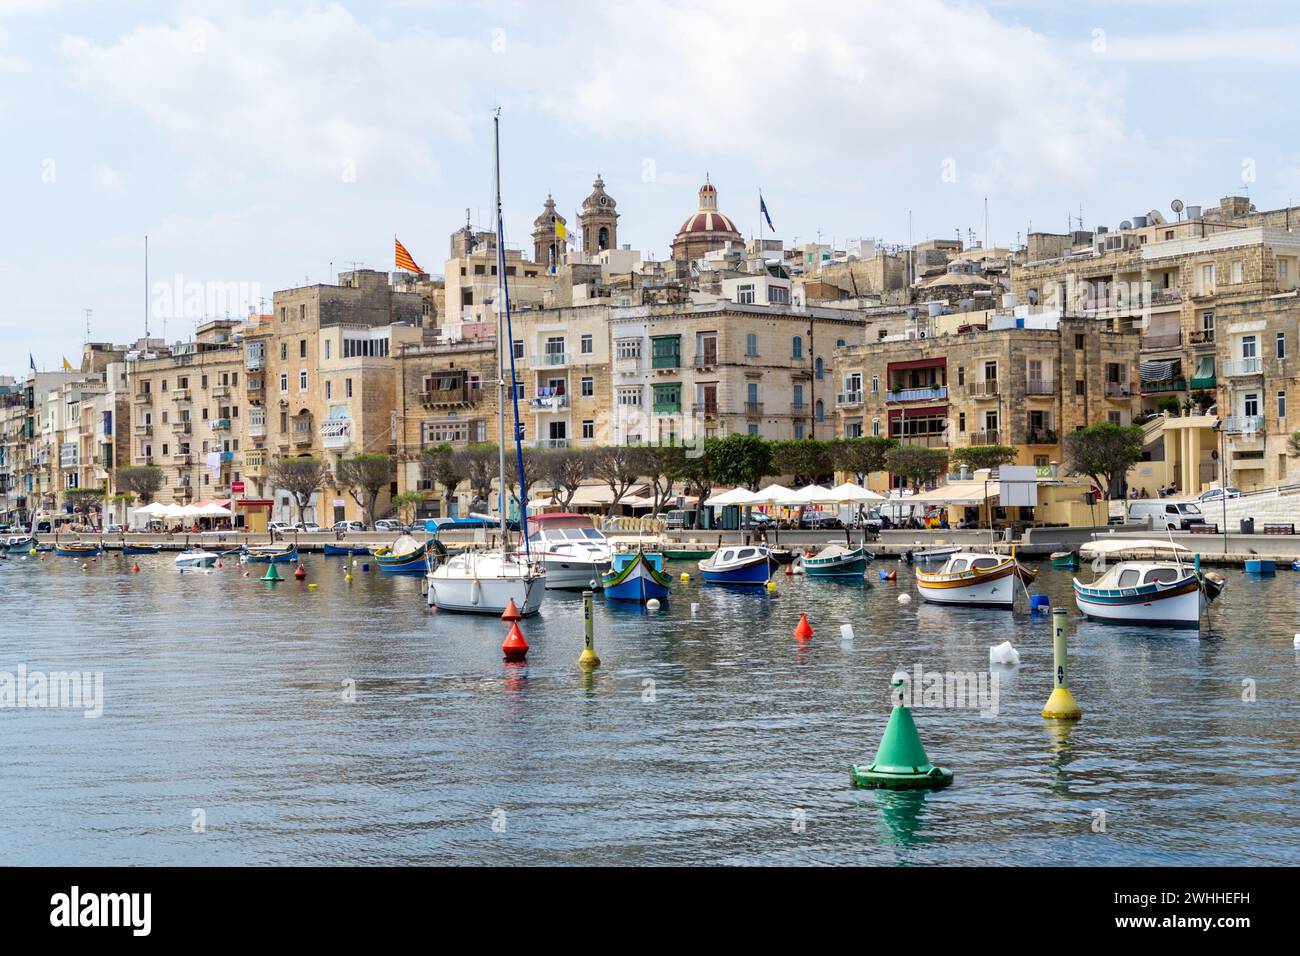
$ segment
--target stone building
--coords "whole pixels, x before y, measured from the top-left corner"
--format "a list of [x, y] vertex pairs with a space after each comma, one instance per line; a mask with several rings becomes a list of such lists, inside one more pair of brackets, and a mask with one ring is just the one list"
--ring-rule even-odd
[[1102, 420], [1129, 425], [1140, 407], [1136, 382], [1137, 332], [1111, 332], [1105, 323], [1089, 319], [1044, 319], [1035, 327], [1022, 327], [1010, 316], [982, 326], [961, 326], [965, 331], [919, 337], [911, 333], [838, 349], [834, 355], [834, 434], [838, 437], [874, 436], [894, 438], [903, 443], [951, 450], [970, 445], [1005, 445], [1016, 448], [1018, 464], [1045, 466], [1062, 458], [1061, 434]]
[[[1288, 406], [1300, 329], [1300, 242], [1291, 231], [1298, 212], [1295, 208], [1256, 213], [1242, 197], [1227, 197], [1212, 211], [1189, 207], [1190, 218], [1172, 224], [1149, 214], [1123, 223], [1120, 230], [1055, 237], [1031, 236], [1029, 254], [1061, 253], [1024, 263], [1013, 271], [1013, 288], [1019, 300], [1107, 321], [1114, 327], [1140, 331], [1141, 391], [1143, 410], [1154, 413], [1167, 398], [1185, 410], [1196, 404], [1214, 407], [1227, 433], [1226, 450], [1238, 487], [1248, 488], [1278, 483], [1288, 477], [1287, 437], [1300, 423]], [[1202, 461], [1198, 474], [1211, 473]]]
[[618, 248], [617, 237], [617, 222], [616, 201], [606, 193], [603, 180], [598, 174], [593, 184], [593, 191], [582, 204], [580, 219], [584, 259], [589, 262], [602, 251]]
[[564, 216], [558, 213], [552, 196], [548, 193], [542, 213], [534, 220], [533, 236], [534, 246], [533, 261], [551, 272], [557, 271], [565, 259], [566, 241], [558, 236], [559, 227], [567, 228], [567, 221]]

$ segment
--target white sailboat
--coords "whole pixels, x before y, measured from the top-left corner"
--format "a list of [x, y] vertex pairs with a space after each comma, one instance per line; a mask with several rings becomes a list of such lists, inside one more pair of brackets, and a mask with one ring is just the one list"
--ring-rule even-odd
[[[524, 553], [511, 549], [506, 517], [505, 421], [506, 355], [503, 343], [510, 341], [510, 310], [500, 183], [499, 118], [494, 118], [494, 144], [497, 271], [501, 281], [496, 340], [498, 363], [499, 460], [500, 548], [492, 551], [467, 551], [449, 558], [426, 573], [428, 605], [439, 610], [468, 613], [503, 614], [511, 599], [524, 616], [537, 613], [545, 594], [546, 578], [543, 563], [532, 556], [527, 538], [523, 537]], [[519, 435], [518, 405], [516, 397], [513, 401], [515, 446], [520, 472], [523, 466]], [[515, 395], [514, 357], [510, 351], [511, 395]], [[521, 501], [522, 527], [526, 527], [526, 505]]]

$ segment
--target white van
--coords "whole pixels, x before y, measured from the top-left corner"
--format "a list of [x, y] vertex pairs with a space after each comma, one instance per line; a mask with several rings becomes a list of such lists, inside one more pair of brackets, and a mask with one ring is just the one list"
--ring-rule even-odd
[[1175, 502], [1159, 499], [1139, 500], [1129, 502], [1127, 515], [1130, 522], [1144, 523], [1151, 517], [1153, 526], [1157, 530], [1187, 530], [1196, 525], [1202, 525], [1206, 523], [1202, 512], [1198, 505], [1190, 502]]

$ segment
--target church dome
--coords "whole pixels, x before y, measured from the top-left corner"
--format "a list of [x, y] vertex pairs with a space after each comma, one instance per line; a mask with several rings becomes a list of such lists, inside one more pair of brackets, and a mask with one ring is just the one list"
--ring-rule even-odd
[[683, 222], [673, 242], [674, 258], [683, 259], [695, 258], [710, 250], [722, 248], [729, 242], [738, 243], [744, 241], [734, 222], [717, 209], [717, 191], [706, 175], [706, 180], [699, 190], [699, 209]]

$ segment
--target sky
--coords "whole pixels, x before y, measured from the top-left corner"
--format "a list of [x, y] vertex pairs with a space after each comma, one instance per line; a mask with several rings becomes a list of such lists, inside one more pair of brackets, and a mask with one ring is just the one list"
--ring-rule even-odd
[[[180, 341], [207, 317], [241, 316], [279, 289], [323, 280], [353, 264], [390, 271], [395, 234], [425, 270], [440, 275], [454, 229], [492, 221], [492, 112], [500, 109], [503, 194], [508, 242], [531, 249], [531, 224], [550, 191], [571, 225], [598, 172], [620, 209], [619, 242], [663, 259], [707, 172], [725, 211], [747, 236], [757, 231], [760, 188], [779, 237], [788, 243], [873, 238], [892, 243], [984, 234], [993, 246], [1022, 242], [1027, 231], [1110, 225], [1171, 203], [1215, 205], [1223, 195], [1246, 194], [1263, 210], [1300, 198], [1300, 132], [1288, 123], [1300, 38], [1300, 11], [1284, 2], [987, 2], [853, 0], [826, 8], [764, 0], [569, 2], [193, 2], [0, 0], [0, 375], [76, 362], [88, 332], [93, 341], [131, 342], [145, 331]], [[149, 288], [144, 273], [144, 236], [149, 235]]]

